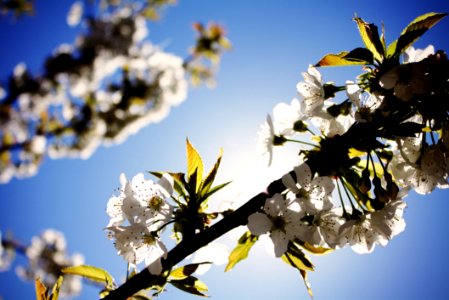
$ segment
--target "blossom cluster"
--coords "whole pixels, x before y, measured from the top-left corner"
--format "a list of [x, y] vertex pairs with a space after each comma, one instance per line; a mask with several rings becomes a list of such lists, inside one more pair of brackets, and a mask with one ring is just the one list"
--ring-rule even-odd
[[[403, 215], [406, 205], [403, 199], [410, 188], [421, 194], [427, 194], [436, 188], [448, 188], [449, 164], [447, 104], [438, 103], [442, 111], [435, 110], [438, 101], [442, 101], [447, 94], [447, 58], [443, 52], [435, 53], [432, 45], [423, 50], [410, 48], [405, 51], [402, 63], [388, 70], [378, 69], [374, 78], [360, 77], [359, 82], [348, 81], [341, 88], [331, 83], [323, 83], [322, 76], [316, 67], [310, 66], [303, 76], [304, 80], [296, 84], [300, 100], [294, 98], [290, 104], [280, 103], [273, 109], [273, 119], [269, 114], [259, 133], [259, 143], [262, 154], [268, 155], [271, 165], [274, 147], [292, 141], [305, 144], [306, 148], [301, 151], [306, 161], [281, 178], [287, 190], [268, 199], [262, 210], [251, 215], [248, 220], [248, 227], [253, 235], [269, 234], [275, 254], [278, 258], [286, 252], [291, 242], [334, 249], [349, 245], [357, 253], [370, 253], [376, 244], [386, 245], [388, 241], [405, 229]], [[324, 151], [325, 146], [347, 133], [354, 124], [381, 122], [387, 123], [392, 114], [403, 108], [409, 110], [400, 120], [401, 129], [396, 132], [380, 132], [383, 128], [375, 128], [380, 138], [374, 138], [371, 145], [368, 139], [359, 145], [350, 145], [349, 156], [353, 153], [349, 170], [343, 171], [344, 165], [339, 166], [337, 161], [333, 170], [314, 161], [314, 171], [309, 167], [307, 159], [312, 158], [316, 152]], [[339, 102], [335, 100], [335, 93], [345, 90], [347, 99]], [[307, 142], [292, 139], [297, 135], [310, 135]], [[334, 190], [334, 186], [338, 186], [338, 196]], [[346, 197], [341, 196], [344, 189]], [[442, 77], [442, 82], [435, 79]]]
[[[150, 123], [160, 121], [168, 114], [171, 107], [179, 104], [185, 100], [187, 92], [187, 82], [183, 61], [180, 57], [165, 52], [145, 39], [148, 34], [146, 19], [126, 7], [98, 17], [100, 18], [86, 18], [87, 32], [79, 37], [74, 45], [61, 45], [45, 63], [45, 71], [43, 75], [34, 75], [29, 72], [24, 63], [17, 65], [9, 79], [0, 90], [0, 112], [1, 116], [0, 131], [0, 182], [7, 182], [13, 177], [27, 177], [35, 174], [45, 154], [52, 158], [71, 157], [88, 158], [101, 143], [106, 145], [123, 142], [129, 135], [135, 133]], [[80, 21], [82, 10], [79, 3], [75, 3], [67, 18], [71, 27]]]
[[106, 229], [108, 232], [108, 237], [114, 240], [114, 244], [119, 253], [132, 267], [144, 261], [152, 273], [158, 274], [162, 271], [161, 258], [165, 256], [167, 252], [166, 246], [160, 239], [163, 230], [172, 217], [173, 207], [167, 200], [173, 192], [173, 180], [168, 174], [155, 183], [153, 181], [145, 179], [142, 173], [134, 176], [131, 181], [127, 180], [124, 174], [120, 175], [121, 186], [119, 194], [110, 198], [107, 205], [107, 212], [111, 219]]
[[[17, 266], [16, 271], [17, 275], [24, 280], [33, 282], [39, 278], [41, 282], [47, 286], [53, 286], [57, 280], [62, 274], [62, 269], [72, 266], [81, 265], [84, 263], [84, 258], [79, 252], [68, 256], [66, 240], [64, 236], [61, 232], [51, 229], [47, 229], [38, 236], [33, 237], [29, 246], [22, 246], [10, 241], [1, 241], [8, 245], [5, 250], [13, 248], [17, 252], [23, 251], [28, 261], [27, 267], [21, 266]], [[81, 292], [82, 286], [82, 277], [66, 275], [60, 288], [60, 296], [65, 297], [76, 296]]]

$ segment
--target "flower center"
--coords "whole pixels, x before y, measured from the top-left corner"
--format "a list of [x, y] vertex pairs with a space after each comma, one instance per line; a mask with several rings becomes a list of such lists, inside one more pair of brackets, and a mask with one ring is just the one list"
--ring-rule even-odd
[[163, 199], [161, 197], [157, 196], [152, 196], [148, 201], [148, 207], [156, 211], [159, 211], [161, 206], [163, 202]]
[[145, 244], [152, 245], [154, 244], [156, 240], [153, 235], [149, 235], [145, 234], [144, 236], [143, 234], [143, 241]]
[[296, 197], [302, 199], [307, 199], [305, 200], [309, 199], [310, 196], [308, 191], [302, 188], [301, 187], [297, 193], [296, 192]]
[[285, 232], [285, 228], [286, 224], [285, 220], [282, 216], [278, 216], [271, 219], [272, 223], [271, 231], [276, 230], [280, 230]]

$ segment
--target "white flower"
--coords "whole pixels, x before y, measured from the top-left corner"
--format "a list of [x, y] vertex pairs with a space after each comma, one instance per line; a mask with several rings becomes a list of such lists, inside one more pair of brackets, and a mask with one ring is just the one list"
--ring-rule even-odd
[[83, 13], [83, 4], [81, 1], [77, 1], [72, 4], [72, 5], [67, 16], [67, 24], [72, 27], [73, 27], [79, 24], [80, 21]]
[[168, 174], [164, 174], [160, 180], [156, 183], [150, 180], [145, 180], [143, 173], [138, 173], [129, 183], [123, 173], [120, 176], [121, 187], [119, 196], [114, 196], [109, 199], [107, 207], [107, 213], [111, 218], [108, 227], [116, 225], [121, 225], [127, 220], [130, 224], [139, 223], [144, 223], [148, 227], [150, 231], [156, 231], [170, 220], [173, 208], [166, 200], [173, 193], [173, 179]]
[[397, 200], [388, 202], [382, 210], [371, 213], [371, 224], [373, 229], [378, 235], [378, 243], [384, 246], [395, 236], [404, 231], [406, 226], [405, 222], [403, 218], [404, 209], [406, 208], [406, 203], [401, 200]]
[[33, 152], [36, 154], [41, 155], [45, 152], [47, 141], [46, 137], [43, 135], [36, 135], [32, 138], [30, 147], [32, 152]]
[[333, 206], [331, 199], [331, 195], [334, 188], [334, 183], [330, 177], [323, 176], [319, 176], [312, 179], [312, 173], [309, 166], [305, 163], [297, 166], [294, 169], [296, 180], [289, 174], [287, 174], [282, 177], [282, 181], [286, 188], [295, 195], [297, 199], [304, 211], [310, 214], [315, 214], [323, 210], [330, 210]]
[[167, 253], [167, 249], [154, 232], [149, 231], [148, 227], [141, 223], [137, 223], [127, 226], [113, 226], [106, 228], [109, 232], [107, 236], [111, 239], [115, 239], [114, 244], [120, 255], [129, 263], [134, 266], [144, 261], [146, 266], [148, 266], [149, 270], [152, 274], [159, 274], [162, 270], [161, 257], [165, 258]]
[[400, 151], [400, 155], [395, 155], [389, 166], [393, 175], [401, 185], [405, 187], [410, 186], [419, 194], [426, 194], [430, 193], [437, 187], [442, 189], [449, 188], [447, 180], [448, 176], [448, 169], [449, 163], [443, 147], [439, 145], [433, 145], [421, 150], [421, 138], [416, 138], [410, 137], [402, 140], [398, 140], [398, 146]]
[[289, 136], [295, 134], [295, 123], [304, 119], [304, 116], [302, 112], [301, 104], [298, 100], [293, 98], [290, 105], [284, 103], [280, 103], [275, 106], [273, 110], [274, 126], [276, 130], [280, 135]]
[[332, 137], [336, 135], [342, 135], [352, 126], [355, 121], [354, 117], [350, 113], [346, 115], [340, 114], [336, 117], [334, 117], [328, 113], [324, 110], [320, 111], [321, 112], [316, 112], [315, 116], [311, 120], [313, 125], [319, 128], [323, 135], [327, 137]]
[[309, 234], [302, 240], [306, 241], [315, 246], [320, 246], [327, 247], [335, 249], [336, 248], [343, 247], [346, 242], [344, 239], [340, 238], [339, 234], [341, 225], [345, 224], [345, 220], [342, 216], [342, 210], [341, 207], [330, 210], [325, 210], [318, 213], [314, 218], [313, 224], [309, 228]]
[[121, 173], [119, 179], [120, 177], [121, 188], [119, 189], [120, 193], [118, 196], [112, 196], [107, 203], [107, 207], [106, 212], [110, 216], [110, 220], [108, 226], [119, 225], [123, 224], [124, 221], [128, 218], [123, 210], [123, 199], [128, 196], [132, 196], [132, 189], [131, 185], [127, 180], [125, 174]]
[[302, 111], [306, 116], [313, 116], [315, 112], [321, 110], [325, 99], [324, 100], [325, 92], [323, 86], [321, 75], [318, 70], [314, 67], [310, 65], [308, 69], [307, 73], [303, 72], [302, 75], [304, 77], [304, 81], [297, 84], [297, 89], [298, 93], [302, 96], [303, 100]]
[[340, 235], [341, 239], [346, 240], [349, 245], [350, 245], [354, 252], [361, 254], [367, 253], [371, 253], [374, 249], [374, 245], [377, 239], [377, 235], [372, 229], [372, 227], [369, 218], [364, 216], [359, 220], [352, 220], [348, 221], [340, 227]]
[[195, 272], [196, 274], [201, 275], [207, 272], [210, 268], [212, 263], [219, 266], [224, 264], [228, 262], [228, 258], [230, 253], [228, 248], [226, 245], [215, 242], [212, 242], [207, 245], [203, 247], [196, 251], [193, 259], [192, 260], [192, 264], [199, 263], [206, 263], [200, 265]]
[[268, 166], [270, 166], [272, 162], [273, 153], [273, 149], [275, 136], [276, 136], [274, 127], [273, 122], [270, 115], [267, 115], [266, 121], [265, 123], [261, 125], [260, 131], [258, 133], [258, 151], [261, 155], [268, 156]]
[[416, 49], [412, 46], [407, 49], [404, 53], [403, 58], [403, 64], [408, 63], [417, 62], [422, 60], [426, 58], [430, 55], [435, 54], [435, 51], [433, 45], [429, 45], [424, 49]]
[[379, 83], [382, 88], [389, 89], [393, 89], [395, 96], [405, 102], [411, 100], [414, 95], [422, 94], [430, 91], [432, 84], [431, 79], [427, 74], [427, 66], [423, 60], [419, 62], [409, 63], [396, 66], [387, 72], [380, 78]]
[[[30, 246], [26, 248], [26, 255], [28, 259], [28, 264], [27, 268], [19, 266], [16, 270], [18, 276], [25, 280], [29, 280], [33, 281], [38, 277], [47, 286], [53, 286], [57, 279], [61, 274], [61, 270], [66, 267], [84, 264], [84, 259], [82, 255], [77, 253], [69, 257], [66, 251], [67, 246], [64, 235], [61, 232], [47, 228], [40, 236], [33, 237]], [[82, 286], [81, 277], [75, 276], [65, 276], [60, 291], [60, 295], [64, 297], [70, 296], [74, 296], [80, 293]]]
[[247, 225], [252, 234], [257, 236], [268, 233], [271, 239], [276, 257], [280, 257], [287, 251], [289, 242], [290, 240], [294, 240], [302, 231], [300, 220], [302, 215], [298, 210], [292, 209], [290, 201], [286, 200], [281, 194], [276, 194], [271, 198], [267, 199], [264, 206], [264, 213], [255, 213], [249, 216]]
[[173, 208], [167, 201], [167, 200], [173, 192], [173, 178], [167, 173], [156, 183], [150, 180], [146, 180], [143, 174], [139, 173], [131, 180], [131, 186], [133, 193], [131, 197], [125, 197], [123, 201], [123, 211], [128, 217], [128, 221], [131, 223], [145, 223], [151, 231], [159, 229], [163, 225], [167, 223], [170, 219]]
[[9, 247], [5, 247], [3, 244], [3, 239], [1, 231], [0, 232], [0, 272], [7, 271], [8, 271], [13, 261], [15, 256], [15, 252], [13, 248]]
[[384, 208], [379, 211], [371, 212], [361, 216], [359, 220], [352, 220], [348, 221], [340, 227], [340, 238], [346, 241], [356, 253], [362, 254], [369, 253], [373, 251], [376, 243], [384, 246], [394, 237], [400, 233], [405, 229], [405, 222], [403, 218], [403, 214], [406, 204], [401, 199], [388, 202]]
[[346, 85], [345, 83], [346, 89], [346, 93], [348, 97], [349, 100], [358, 108], [362, 107], [361, 106], [361, 95], [363, 91], [359, 86], [358, 84], [352, 81], [346, 81]]

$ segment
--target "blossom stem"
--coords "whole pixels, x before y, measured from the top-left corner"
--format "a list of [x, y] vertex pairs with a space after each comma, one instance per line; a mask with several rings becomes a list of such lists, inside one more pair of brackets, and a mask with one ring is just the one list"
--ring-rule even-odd
[[[345, 216], [349, 215], [348, 214], [345, 207], [343, 200], [342, 193], [341, 195], [340, 185], [338, 180], [336, 180], [336, 183], [338, 191], [339, 196], [343, 211], [343, 215]], [[352, 203], [351, 204], [352, 206]]]
[[[351, 198], [355, 199], [354, 200], [363, 212], [366, 212], [366, 210], [356, 198], [351, 194], [349, 193], [349, 189], [347, 185], [350, 184], [343, 180], [342, 178], [342, 184], [345, 192], [351, 204], [353, 211], [356, 210], [356, 209], [353, 203]], [[352, 195], [352, 197], [350, 196]]]
[[286, 141], [293, 142], [301, 144], [308, 145], [313, 147], [320, 148], [320, 147], [321, 146], [310, 143], [302, 141], [291, 139], [286, 139]]
[[[267, 198], [272, 197], [274, 194], [283, 192], [286, 188], [282, 182], [282, 178], [274, 181], [270, 184], [265, 192], [259, 193], [238, 209], [228, 215], [210, 227], [192, 236], [191, 238], [183, 240], [168, 252], [167, 256], [162, 262], [163, 270], [169, 270], [175, 265], [182, 261], [186, 257], [224, 234], [237, 227], [242, 225], [246, 225], [248, 217], [258, 209], [263, 206]], [[141, 290], [160, 283], [162, 277], [153, 275], [149, 272], [148, 267], [142, 271], [129, 279], [123, 285], [112, 291], [102, 299], [107, 300], [115, 299], [120, 300], [125, 299]], [[293, 177], [294, 170], [290, 173]]]
[[386, 167], [381, 158], [378, 152], [379, 151], [374, 151], [382, 167], [384, 173], [384, 175], [387, 171]]

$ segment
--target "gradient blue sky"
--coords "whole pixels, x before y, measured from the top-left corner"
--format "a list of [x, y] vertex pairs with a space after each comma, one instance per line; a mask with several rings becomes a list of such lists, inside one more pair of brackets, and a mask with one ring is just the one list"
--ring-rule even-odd
[[[88, 160], [65, 159], [53, 161], [46, 159], [37, 176], [0, 185], [0, 231], [12, 230], [18, 239], [26, 241], [46, 228], [53, 228], [64, 232], [71, 252], [82, 252], [87, 263], [107, 269], [119, 280], [125, 275], [126, 266], [102, 230], [109, 221], [105, 211], [108, 199], [119, 185], [118, 175], [123, 172], [129, 176], [149, 170], [185, 171], [185, 137], [189, 138], [202, 155], [207, 166], [211, 166], [220, 147], [225, 148], [220, 180], [240, 179], [251, 192], [277, 178], [283, 169], [292, 167], [292, 162], [282, 160], [282, 156], [275, 154], [275, 160], [283, 166], [262, 175], [254, 170], [257, 131], [267, 115], [278, 102], [289, 102], [296, 94], [296, 83], [302, 79], [300, 73], [327, 53], [334, 53], [362, 46], [355, 24], [351, 19], [355, 14], [368, 21], [385, 25], [387, 42], [391, 42], [409, 22], [419, 15], [430, 11], [449, 12], [448, 1], [268, 1], [194, 1], [180, 0], [178, 5], [165, 11], [163, 19], [151, 25], [149, 39], [164, 46], [166, 51], [185, 57], [195, 35], [190, 26], [193, 22], [215, 20], [226, 27], [235, 49], [224, 56], [218, 78], [218, 86], [213, 90], [202, 88], [190, 90], [187, 100], [160, 123], [147, 127], [121, 145], [100, 149]], [[449, 264], [447, 257], [449, 224], [447, 212], [448, 191], [437, 191], [427, 197], [410, 194], [405, 215], [408, 228], [385, 248], [379, 247], [370, 255], [357, 255], [348, 248], [326, 256], [312, 257], [317, 271], [308, 275], [316, 299], [449, 299], [447, 284]], [[16, 64], [23, 61], [34, 71], [41, 70], [43, 59], [61, 43], [72, 43], [78, 31], [65, 25], [65, 16], [72, 1], [38, 1], [36, 5], [37, 16], [24, 18], [15, 23], [4, 19], [0, 20], [0, 78], [6, 78]], [[309, 299], [298, 273], [281, 262], [270, 258], [261, 246], [255, 246], [249, 258], [230, 272], [224, 273], [224, 267], [215, 267], [201, 279], [208, 284], [212, 299]], [[0, 273], [0, 296], [4, 299], [32, 299], [34, 295], [33, 284], [21, 282], [13, 272]], [[432, 43], [438, 49], [449, 49], [449, 19], [444, 19], [415, 45], [422, 48]], [[359, 73], [359, 67], [322, 69], [324, 80], [339, 84]], [[171, 287], [160, 299], [197, 299]], [[85, 285], [81, 299], [96, 299], [98, 289]], [[228, 193], [217, 197], [215, 201], [231, 199]], [[23, 264], [24, 260], [19, 257], [16, 263]]]

